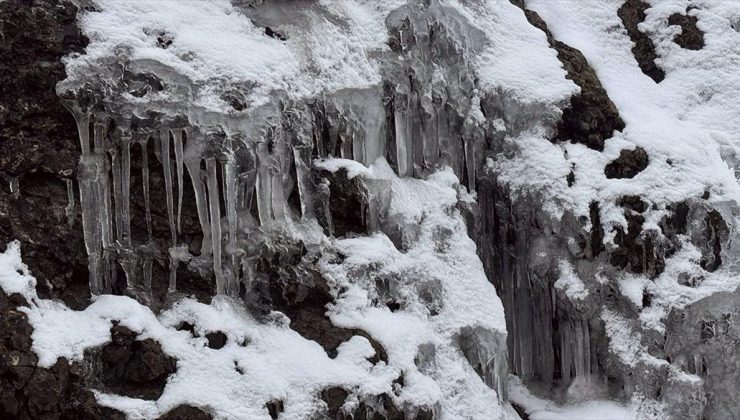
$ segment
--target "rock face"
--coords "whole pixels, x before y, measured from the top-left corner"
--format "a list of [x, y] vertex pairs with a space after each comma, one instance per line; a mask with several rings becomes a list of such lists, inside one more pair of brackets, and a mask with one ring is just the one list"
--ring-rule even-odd
[[131, 397], [155, 400], [161, 396], [164, 386], [169, 375], [174, 373], [176, 360], [164, 354], [159, 344], [152, 339], [136, 340], [136, 334], [127, 328], [116, 325], [111, 328], [111, 342], [103, 347], [100, 353], [102, 378], [104, 385], [116, 393]]
[[[257, 99], [258, 82], [192, 81], [156, 60], [140, 60], [123, 47], [118, 55], [93, 62], [92, 72], [67, 78], [61, 57], [83, 52], [87, 42], [76, 22], [77, 8], [70, 2], [0, 2], [0, 102], [0, 243], [21, 239], [26, 261], [37, 278], [40, 297], [59, 299], [72, 309], [85, 309], [94, 294], [128, 295], [158, 313], [191, 296], [204, 303], [221, 294], [242, 303], [246, 314], [264, 325], [283, 324], [335, 361], [355, 356], [355, 364], [379, 371], [398, 369], [381, 391], [324, 382], [312, 396], [317, 415], [331, 418], [438, 419], [444, 398], [428, 404], [407, 397], [419, 380], [443, 374], [441, 363], [458, 359], [490, 398], [486, 404], [508, 406], [507, 373], [560, 402], [610, 398], [635, 403], [645, 418], [733, 418], [738, 413], [737, 293], [721, 292], [694, 302], [667, 302], [659, 288], [666, 284], [702, 297], [701, 285], [734, 263], [734, 204], [714, 200], [709, 187], [702, 197], [658, 198], [635, 184], [657, 166], [672, 172], [673, 162], [655, 159], [642, 146], [624, 148], [625, 121], [585, 55], [557, 38], [526, 1], [513, 0], [515, 16], [540, 31], [578, 93], [558, 99], [523, 98], [500, 87], [487, 89], [476, 70], [493, 28], [473, 26], [464, 10], [434, 2], [412, 2], [385, 15], [382, 48], [357, 55], [377, 59], [378, 82], [297, 98], [281, 90]], [[98, 405], [92, 390], [151, 401], [160, 399], [179, 365], [161, 343], [114, 322], [108, 342], [85, 352], [84, 365], [62, 358], [48, 370], [37, 366], [25, 299], [0, 291], [0, 418], [124, 418], [122, 413]], [[553, 150], [569, 159], [570, 172], [556, 171], [563, 188], [575, 189], [591, 180], [576, 177], [576, 167], [597, 166], [598, 175], [628, 186], [612, 200], [579, 197], [584, 202], [556, 207], [542, 180], [532, 179], [525, 189], [512, 184], [502, 169], [509, 162], [531, 159], [539, 166]], [[506, 331], [459, 314], [442, 279], [456, 276], [460, 225], [476, 243], [478, 258], [463, 260], [472, 274], [479, 263], [504, 304]], [[352, 26], [318, 5], [303, 5], [292, 11], [260, 2], [233, 2], [276, 50], [310, 29], [302, 14], [339, 27]], [[664, 78], [650, 33], [639, 30], [650, 5], [638, 0], [626, 0], [618, 11], [641, 71], [658, 83]], [[169, 326], [208, 351], [236, 354], [251, 343], [228, 329], [187, 320]], [[367, 318], [381, 312], [386, 326], [420, 312], [429, 331], [405, 365], [397, 367], [399, 337], [389, 338]], [[706, 46], [694, 12], [669, 16], [667, 25], [682, 27], [673, 41], [684, 49], [700, 50]], [[163, 419], [209, 419], [208, 404], [195, 403], [156, 413]], [[273, 395], [258, 408], [272, 418], [295, 414], [290, 397]], [[175, 51], [182, 40], [165, 30], [145, 28], [153, 49]], [[398, 188], [404, 182], [444, 185], [454, 198]], [[236, 359], [228, 374], [251, 375], [245, 364]], [[620, 155], [601, 164], [613, 138]], [[525, 142], [533, 132], [552, 149]], [[183, 66], [198, 58], [178, 51]], [[366, 311], [346, 314], [352, 303]], [[426, 250], [436, 258], [419, 264]], [[352, 248], [376, 239], [375, 247]]]
[[567, 73], [567, 77], [575, 83], [581, 89], [580, 93], [570, 98], [570, 106], [564, 109], [561, 120], [557, 126], [556, 140], [577, 142], [599, 151], [603, 150], [605, 140], [612, 137], [614, 131], [621, 131], [625, 126], [614, 104], [608, 96], [597, 76], [581, 52], [554, 38], [544, 22], [537, 13], [527, 9], [523, 0], [512, 0], [512, 3], [523, 9], [528, 20], [531, 24], [545, 32], [550, 46], [557, 51], [558, 57]]
[[[681, 33], [674, 38], [674, 42], [683, 48], [693, 50], [701, 50], [704, 46], [704, 35], [702, 31], [697, 28], [698, 17], [685, 14], [677, 13], [670, 16], [668, 21], [669, 25], [676, 25], [681, 27]], [[690, 8], [687, 12], [691, 10]]]
[[83, 368], [77, 363], [71, 364], [63, 358], [49, 369], [37, 367], [37, 358], [31, 350], [31, 335], [33, 328], [29, 325], [26, 314], [18, 309], [28, 303], [17, 294], [9, 296], [0, 290], [0, 325], [2, 333], [0, 344], [0, 390], [2, 394], [0, 401], [0, 417], [19, 419], [54, 419], [99, 418], [124, 419], [122, 414], [110, 409], [98, 406], [93, 393], [84, 386]]
[[66, 77], [61, 58], [66, 54], [82, 52], [87, 41], [76, 24], [77, 8], [70, 2], [42, 1], [25, 2], [8, 1], [0, 4], [2, 35], [0, 43], [0, 95], [3, 99], [0, 108], [0, 175], [3, 184], [0, 190], [0, 242], [4, 245], [14, 238], [21, 238], [27, 245], [27, 252], [34, 256], [31, 267], [39, 277], [41, 294], [63, 298], [71, 307], [79, 308], [84, 306], [89, 294], [86, 278], [86, 255], [80, 231], [80, 219], [78, 211], [70, 205], [70, 194], [75, 195], [74, 177], [79, 149], [74, 120], [61, 104], [55, 92], [55, 84]]

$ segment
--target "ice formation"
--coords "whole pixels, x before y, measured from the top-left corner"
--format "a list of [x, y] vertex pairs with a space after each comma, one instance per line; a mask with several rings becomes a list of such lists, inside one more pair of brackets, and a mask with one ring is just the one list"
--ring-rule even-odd
[[[669, 329], [688, 331], [680, 312], [719, 293], [738, 288], [736, 229], [740, 188], [734, 168], [737, 158], [740, 34], [734, 28], [740, 9], [734, 2], [668, 0], [576, 2], [560, 1], [361, 0], [300, 2], [242, 0], [197, 2], [96, 0], [78, 16], [81, 29], [90, 40], [85, 52], [65, 57], [67, 75], [56, 91], [76, 121], [81, 153], [75, 182], [68, 180], [65, 213], [72, 224], [80, 211], [93, 304], [79, 313], [36, 295], [14, 244], [1, 257], [0, 286], [25, 297], [41, 366], [51, 366], [59, 356], [81, 361], [86, 351], [109, 342], [111, 320], [160, 343], [179, 363], [159, 400], [150, 401], [97, 392], [98, 402], [137, 418], [155, 418], [182, 403], [194, 404], [221, 418], [267, 418], [270, 401], [281, 400], [280, 418], [305, 418], [328, 409], [318, 395], [333, 385], [350, 391], [342, 410], [391, 417], [390, 406], [409, 418], [514, 418], [510, 399], [532, 418], [599, 415], [612, 409], [616, 418], [678, 418], [680, 412], [736, 413], [725, 396], [708, 405], [705, 393], [718, 395], [717, 384], [702, 377], [715, 369], [702, 352], [718, 351], [703, 339], [690, 350], [678, 349], [664, 334]], [[318, 277], [327, 284], [329, 301], [320, 305], [332, 327], [361, 332], [331, 351], [300, 335], [292, 323], [307, 322], [269, 305], [304, 297], [319, 286]], [[186, 321], [201, 333], [222, 331], [229, 343], [218, 352], [176, 328]], [[191, 298], [194, 278], [217, 294], [210, 306]], [[534, 396], [525, 386], [544, 389], [551, 399], [580, 405], [567, 409]], [[647, 61], [635, 56], [634, 41], [652, 47]], [[166, 291], [158, 290], [157, 266], [166, 266]], [[704, 326], [715, 338], [722, 313]], [[10, 183], [13, 195], [23, 194], [15, 177]], [[196, 392], [205, 377], [211, 389]]]

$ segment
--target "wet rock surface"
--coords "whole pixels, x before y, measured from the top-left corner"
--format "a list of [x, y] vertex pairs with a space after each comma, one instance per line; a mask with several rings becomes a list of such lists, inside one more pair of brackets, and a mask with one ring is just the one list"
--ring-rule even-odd
[[631, 40], [635, 44], [632, 49], [632, 53], [637, 61], [642, 72], [659, 84], [665, 77], [664, 71], [657, 65], [655, 61], [658, 57], [655, 51], [655, 46], [650, 36], [639, 29], [638, 25], [645, 20], [645, 12], [651, 5], [641, 0], [626, 0], [622, 6], [618, 9], [618, 14]]

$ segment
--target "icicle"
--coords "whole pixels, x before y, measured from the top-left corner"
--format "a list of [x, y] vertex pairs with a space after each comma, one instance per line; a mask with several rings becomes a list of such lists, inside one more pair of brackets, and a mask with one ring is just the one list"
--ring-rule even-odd
[[95, 153], [100, 155], [97, 164], [97, 175], [98, 179], [96, 184], [98, 197], [98, 203], [103, 205], [99, 208], [101, 213], [99, 221], [101, 222], [103, 246], [106, 248], [113, 244], [112, 221], [112, 215], [110, 197], [110, 185], [107, 168], [108, 164], [104, 148], [105, 131], [107, 127], [107, 122], [102, 117], [103, 121], [97, 121], [95, 125], [94, 141], [95, 145]]
[[412, 91], [409, 97], [409, 115], [408, 122], [409, 126], [408, 131], [408, 140], [412, 150], [409, 155], [413, 162], [413, 172], [416, 177], [421, 177], [422, 171], [424, 167], [424, 147], [422, 125], [421, 110], [419, 106], [419, 100], [417, 91]]
[[237, 226], [236, 193], [236, 183], [235, 164], [233, 156], [229, 156], [228, 160], [222, 164], [222, 171], [224, 178], [225, 194], [226, 214], [228, 225], [228, 245], [227, 254], [230, 260], [230, 273], [226, 287], [226, 292], [233, 296], [237, 296], [239, 289], [238, 285], [235, 279], [238, 272], [237, 257], [237, 244], [236, 246]]
[[87, 113], [81, 111], [75, 106], [68, 108], [72, 112], [76, 122], [82, 151], [82, 155], [90, 155], [90, 135], [89, 131], [90, 117]]
[[299, 195], [301, 206], [301, 214], [302, 218], [307, 219], [314, 217], [312, 197], [310, 191], [310, 185], [311, 181], [310, 176], [310, 168], [311, 150], [310, 146], [294, 146], [293, 149], [294, 161], [297, 177]]
[[364, 148], [363, 155], [363, 164], [368, 166], [374, 163], [380, 157], [385, 155], [385, 150], [386, 146], [385, 141], [385, 112], [381, 100], [374, 106], [370, 105], [370, 107], [362, 118], [362, 122], [364, 129], [364, 134], [360, 140]]
[[369, 165], [367, 162], [364, 144], [367, 140], [364, 135], [364, 132], [357, 129], [353, 131], [352, 140], [352, 153], [353, 159], [364, 164]]
[[590, 336], [589, 325], [587, 320], [582, 320], [583, 342], [584, 370], [587, 378], [590, 378], [591, 370], [591, 361], [590, 340]]
[[132, 293], [137, 282], [138, 284], [136, 270], [138, 263], [138, 258], [136, 253], [131, 249], [124, 248], [119, 252], [118, 260], [125, 274], [127, 283], [127, 290]]
[[111, 248], [114, 242], [112, 222], [113, 217], [112, 212], [110, 181], [108, 174], [108, 163], [105, 151], [106, 146], [105, 137], [108, 122], [106, 116], [96, 116], [96, 121], [94, 129], [95, 159], [96, 157], [95, 170], [95, 178], [93, 182], [93, 192], [97, 206], [98, 214], [95, 221], [100, 224], [102, 255], [102, 290], [104, 293], [109, 291], [112, 285], [112, 279], [110, 275], [113, 265], [110, 259], [112, 255]]
[[121, 201], [122, 197], [122, 185], [121, 162], [116, 149], [111, 149], [109, 152], [111, 156], [111, 163], [113, 179], [114, 216], [115, 218], [116, 236], [119, 242], [122, 240], [123, 223], [122, 208], [123, 206]]
[[144, 297], [145, 303], [151, 302], [152, 295], [151, 291], [152, 279], [152, 271], [153, 259], [151, 255], [147, 254], [143, 257], [142, 268], [142, 272]]
[[78, 183], [80, 191], [80, 198], [82, 218], [83, 233], [88, 260], [89, 281], [91, 294], [95, 296], [99, 295], [104, 292], [100, 274], [100, 266], [102, 255], [102, 239], [101, 227], [98, 217], [98, 204], [94, 191], [97, 175], [97, 156], [88, 154], [81, 156], [78, 168]]
[[430, 93], [426, 93], [421, 99], [422, 107], [425, 113], [423, 137], [424, 161], [424, 165], [431, 168], [436, 164], [439, 154], [438, 122], [439, 118]]
[[212, 250], [211, 241], [211, 232], [208, 211], [208, 202], [206, 190], [203, 180], [203, 175], [201, 172], [200, 159], [185, 160], [185, 164], [191, 179], [196, 202], [196, 206], [203, 237], [201, 248], [201, 254], [206, 255], [210, 255]]
[[141, 142], [142, 160], [142, 177], [143, 191], [145, 203], [145, 209], [148, 239], [152, 241], [152, 220], [150, 206], [149, 178], [148, 155], [148, 144], [149, 138], [147, 137]]
[[160, 130], [160, 144], [162, 157], [162, 161], [164, 173], [166, 202], [171, 236], [171, 242], [172, 246], [175, 246], [177, 241], [175, 220], [174, 215], [174, 206], [173, 191], [170, 154], [170, 130], [165, 128]]
[[475, 147], [473, 139], [468, 139], [464, 141], [465, 165], [465, 169], [467, 172], [468, 187], [468, 191], [472, 193], [475, 189], [476, 178], [476, 166]]
[[183, 148], [182, 130], [177, 129], [173, 133], [175, 151], [176, 167], [178, 191], [177, 221], [177, 231], [181, 233], [181, 216], [182, 210], [183, 190], [184, 192], [183, 183], [184, 179], [183, 162], [184, 155]]
[[73, 179], [65, 179], [67, 190], [68, 203], [65, 209], [65, 214], [68, 220], [68, 224], [70, 228], [74, 226], [75, 206], [74, 190], [73, 183]]
[[410, 171], [408, 155], [410, 151], [408, 140], [408, 124], [405, 110], [401, 106], [397, 106], [395, 110], [395, 121], [396, 139], [398, 167], [398, 176], [403, 177], [411, 175]]
[[180, 246], [176, 246], [170, 247], [168, 251], [169, 257], [169, 283], [168, 292], [172, 293], [176, 291], [177, 269], [180, 261], [190, 261], [191, 255], [189, 254], [187, 245], [182, 245]]
[[703, 368], [704, 362], [704, 360], [701, 354], [694, 354], [694, 361], [695, 369], [694, 373], [701, 376], [705, 373]]
[[284, 193], [284, 186], [281, 174], [274, 169], [276, 171], [271, 175], [272, 181], [272, 195], [271, 193], [272, 210], [273, 216], [278, 225], [281, 226], [285, 219], [285, 213], [286, 201]]
[[333, 235], [333, 224], [331, 212], [330, 207], [330, 199], [331, 193], [330, 186], [330, 182], [327, 178], [322, 178], [316, 188], [318, 195], [319, 193], [320, 201], [322, 204], [322, 211], [324, 219], [326, 222], [326, 227], [329, 236]]
[[210, 214], [213, 256], [214, 275], [216, 279], [217, 293], [222, 295], [226, 292], [225, 288], [221, 257], [221, 224], [218, 181], [215, 158], [208, 158], [206, 161], [208, 197]]
[[272, 187], [270, 161], [270, 157], [268, 152], [267, 143], [261, 142], [256, 145], [257, 151], [257, 204], [260, 221], [260, 226], [265, 230], [269, 230], [272, 225], [272, 206], [271, 202], [272, 192]]
[[121, 207], [122, 229], [121, 239], [124, 245], [131, 246], [130, 212], [130, 136], [122, 137], [121, 151]]
[[571, 366], [572, 354], [571, 356], [572, 342], [570, 336], [570, 328], [566, 321], [561, 323], [560, 327], [561, 337], [561, 367], [562, 377], [565, 382], [569, 381], [571, 377]]
[[575, 365], [575, 374], [577, 378], [583, 377], [587, 373], [585, 372], [584, 353], [584, 342], [583, 337], [584, 335], [581, 323], [579, 322], [575, 324], [575, 335], [576, 341], [575, 345], [576, 349], [576, 354], [574, 359]]

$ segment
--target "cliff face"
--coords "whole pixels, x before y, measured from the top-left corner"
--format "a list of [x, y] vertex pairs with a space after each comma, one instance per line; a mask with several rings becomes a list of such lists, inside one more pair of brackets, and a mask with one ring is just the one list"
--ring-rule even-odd
[[14, 326], [2, 343], [4, 391], [2, 414], [20, 418], [128, 416], [150, 418], [343, 418], [507, 418], [555, 406], [590, 401], [617, 400], [617, 411], [640, 418], [731, 418], [736, 414], [733, 311], [736, 301], [735, 224], [740, 188], [734, 174], [739, 116], [726, 106], [740, 85], [733, 77], [711, 78], [732, 73], [738, 34], [729, 23], [740, 13], [731, 6], [709, 4], [677, 11], [672, 2], [575, 5], [537, 0], [504, 2], [406, 1], [314, 3], [216, 1], [196, 3], [97, 0], [81, 9], [67, 2], [2, 2], [0, 173], [6, 181], [0, 199], [0, 242], [10, 243], [0, 262], [2, 323]]

